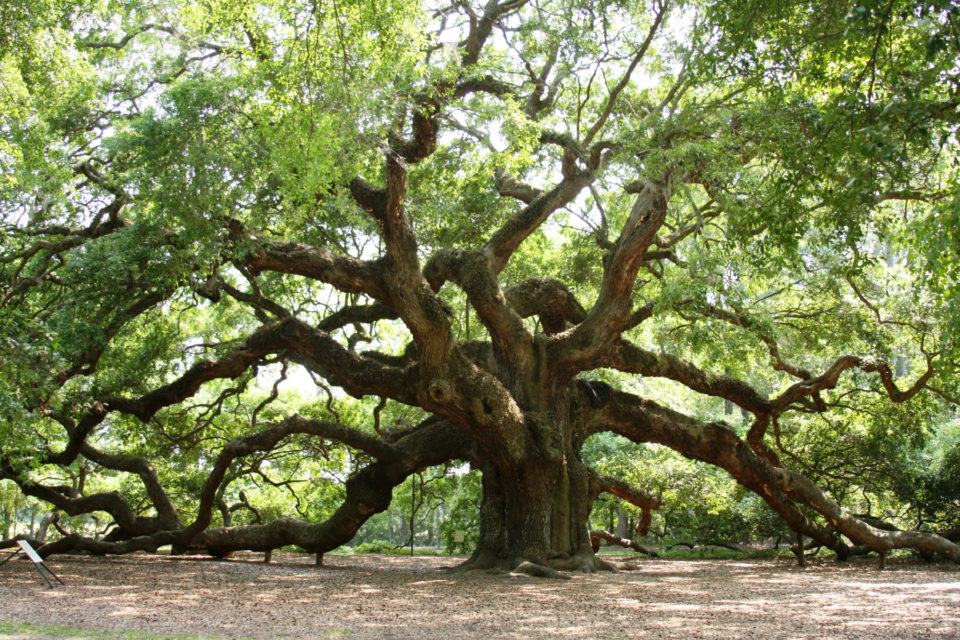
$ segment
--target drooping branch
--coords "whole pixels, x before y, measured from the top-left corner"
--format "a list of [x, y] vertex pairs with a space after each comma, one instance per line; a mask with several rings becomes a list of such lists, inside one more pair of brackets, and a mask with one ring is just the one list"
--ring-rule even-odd
[[[735, 480], [756, 493], [770, 505], [790, 527], [838, 553], [842, 557], [846, 557], [848, 548], [833, 531], [807, 519], [794, 502], [757, 473], [764, 469], [756, 465], [757, 456], [727, 427], [713, 423], [706, 425], [648, 401], [626, 394], [617, 393], [596, 423], [598, 430], [608, 429], [636, 442], [655, 442], [672, 448], [689, 458], [701, 460], [725, 469]], [[710, 429], [720, 429], [716, 434]]]
[[93, 403], [90, 409], [76, 422], [66, 417], [60, 417], [68, 432], [69, 441], [61, 453], [50, 452], [43, 461], [48, 464], [69, 464], [75, 459], [88, 435], [112, 410], [135, 416], [145, 423], [159, 411], [193, 396], [204, 383], [217, 379], [236, 378], [266, 355], [286, 350], [300, 355], [299, 361], [357, 396], [372, 394], [382, 395], [409, 404], [416, 404], [414, 372], [396, 369], [349, 351], [327, 333], [316, 329], [296, 319], [291, 318], [259, 328], [238, 347], [216, 361], [204, 360], [195, 364], [176, 380], [138, 398], [109, 397]]
[[937, 553], [960, 564], [960, 546], [936, 534], [912, 530], [890, 531], [877, 527], [851, 514], [828, 496], [808, 478], [797, 472], [777, 468], [783, 491], [793, 499], [817, 511], [835, 528], [857, 542], [882, 552], [893, 549], [910, 548]]
[[157, 513], [157, 529], [175, 529], [182, 527], [176, 508], [160, 482], [159, 477], [153, 466], [145, 458], [127, 454], [111, 454], [98, 450], [88, 443], [84, 443], [81, 449], [82, 456], [103, 467], [134, 474], [140, 478], [148, 495]]
[[591, 499], [595, 499], [600, 492], [605, 492], [620, 498], [640, 508], [641, 512], [641, 518], [636, 527], [636, 531], [639, 536], [646, 536], [651, 522], [651, 511], [659, 509], [662, 505], [662, 498], [641, 490], [619, 479], [606, 475], [593, 474], [591, 482]]
[[362, 524], [371, 516], [386, 509], [390, 503], [392, 489], [417, 470], [453, 459], [470, 459], [473, 445], [463, 432], [448, 422], [434, 420], [425, 422], [422, 426], [394, 443], [400, 457], [391, 462], [378, 461], [366, 467], [347, 481], [345, 501], [329, 519], [320, 523], [310, 523], [290, 518], [275, 520], [264, 525], [251, 525], [207, 530], [194, 537], [190, 546], [213, 553], [221, 553], [242, 549], [266, 551], [294, 543], [310, 552], [326, 552], [350, 540]]
[[[596, 430], [611, 430], [637, 442], [656, 442], [674, 449], [687, 457], [708, 462], [724, 469], [740, 483], [766, 500], [791, 527], [845, 556], [849, 548], [838, 540], [834, 532], [840, 532], [857, 542], [881, 550], [910, 547], [931, 551], [960, 562], [960, 547], [934, 534], [919, 532], [888, 532], [872, 527], [852, 516], [819, 490], [813, 482], [798, 473], [775, 467], [759, 456], [729, 427], [721, 423], [704, 423], [646, 400], [618, 391], [610, 403], [597, 415]], [[797, 508], [795, 502], [819, 512], [831, 524], [831, 530], [811, 522]]]
[[[153, 527], [139, 535], [120, 540], [94, 540], [74, 533], [37, 550], [44, 556], [76, 549], [98, 554], [156, 550], [161, 545], [172, 544], [181, 549], [187, 546], [217, 554], [240, 549], [267, 550], [290, 544], [297, 544], [309, 551], [326, 551], [348, 541], [363, 522], [375, 513], [384, 510], [390, 503], [390, 490], [417, 469], [455, 458], [470, 459], [472, 445], [462, 432], [448, 423], [431, 420], [393, 444], [341, 424], [293, 416], [257, 433], [231, 441], [221, 452], [202, 490], [198, 517], [188, 528], [159, 531]], [[338, 440], [380, 459], [347, 481], [347, 500], [329, 520], [315, 524], [289, 518], [276, 520], [266, 524], [224, 528], [205, 531], [219, 487], [230, 464], [239, 457], [271, 449], [293, 433]]]
[[662, 499], [658, 496], [639, 489], [626, 482], [608, 475], [601, 475], [597, 474], [595, 478], [598, 492], [604, 492], [609, 493], [626, 501], [644, 510], [655, 510], [662, 506]]
[[[850, 368], [858, 367], [867, 372], [878, 372], [889, 397], [895, 402], [907, 401], [921, 391], [933, 374], [932, 364], [928, 362], [928, 369], [907, 391], [902, 391], [895, 385], [889, 366], [854, 356], [843, 356], [836, 361], [820, 376], [808, 378], [794, 384], [774, 399], [768, 399], [748, 384], [737, 379], [706, 372], [687, 361], [668, 354], [658, 354], [644, 350], [622, 339], [611, 352], [606, 364], [617, 369], [650, 377], [663, 377], [674, 380], [697, 392], [722, 398], [754, 414], [755, 419], [747, 435], [747, 441], [754, 452], [775, 466], [780, 466], [779, 456], [763, 441], [770, 423], [796, 403], [803, 403], [805, 409], [812, 411], [826, 411], [826, 406], [819, 397], [819, 392], [836, 386], [841, 374]], [[796, 373], [809, 373], [797, 368]]]
[[48, 503], [72, 516], [101, 511], [111, 515], [119, 527], [130, 535], [150, 535], [157, 531], [159, 522], [157, 518], [138, 516], [117, 491], [85, 495], [79, 495], [69, 487], [50, 487], [27, 478], [18, 472], [10, 465], [8, 459], [0, 462], [0, 477], [13, 481], [20, 489], [22, 493]]
[[38, 546], [37, 551], [40, 556], [45, 558], [56, 554], [74, 552], [84, 552], [97, 555], [114, 554], [122, 554], [140, 552], [156, 552], [160, 547], [174, 543], [176, 532], [164, 530], [150, 535], [140, 535], [122, 540], [95, 539], [76, 533], [69, 534], [55, 541]]
[[655, 557], [658, 555], [656, 551], [631, 539], [625, 538], [621, 538], [606, 530], [590, 530], [591, 545], [595, 553], [599, 550], [601, 540], [605, 541], [611, 544], [634, 550], [647, 555]]
[[232, 440], [220, 452], [200, 492], [197, 518], [179, 536], [181, 544], [186, 545], [193, 536], [207, 528], [216, 502], [217, 492], [231, 464], [238, 458], [254, 453], [272, 450], [280, 441], [294, 434], [299, 434], [336, 440], [363, 451], [386, 463], [399, 459], [401, 453], [396, 447], [376, 437], [364, 433], [345, 425], [295, 415], [251, 435]]

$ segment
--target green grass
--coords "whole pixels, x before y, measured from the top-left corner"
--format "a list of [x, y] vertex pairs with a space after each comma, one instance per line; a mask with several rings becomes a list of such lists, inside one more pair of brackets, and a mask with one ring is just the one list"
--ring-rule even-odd
[[787, 555], [792, 557], [792, 553], [786, 549], [761, 549], [746, 551], [739, 551], [725, 548], [713, 549], [696, 549], [674, 548], [662, 552], [661, 557], [669, 559], [758, 559], [779, 557]]
[[[384, 541], [372, 541], [363, 543], [354, 547], [348, 546], [339, 547], [327, 553], [334, 555], [371, 554], [394, 555], [411, 555], [409, 547], [400, 547]], [[441, 549], [432, 549], [416, 548], [412, 555], [417, 556], [440, 556], [457, 555]]]
[[[740, 551], [722, 548], [716, 549], [691, 549], [680, 547], [676, 547], [669, 549], [656, 549], [660, 559], [676, 559], [680, 560], [701, 559], [719, 560], [732, 559], [763, 559], [794, 555], [786, 549], [761, 549], [746, 551]], [[597, 554], [601, 556], [612, 556], [635, 555], [638, 559], [648, 557], [628, 549], [622, 549], [618, 547], [604, 547]]]
[[12, 623], [0, 619], [0, 638], [9, 635], [16, 634], [22, 636], [41, 638], [60, 638], [72, 640], [213, 640], [212, 638], [199, 636], [178, 634], [174, 635], [169, 635], [141, 632], [115, 632], [90, 629], [83, 629], [52, 625], [40, 625], [28, 623]]

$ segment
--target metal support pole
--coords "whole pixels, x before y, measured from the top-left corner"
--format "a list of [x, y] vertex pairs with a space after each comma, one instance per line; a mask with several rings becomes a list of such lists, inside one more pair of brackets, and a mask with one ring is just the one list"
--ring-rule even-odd
[[415, 501], [416, 490], [415, 479], [415, 474], [411, 474], [411, 507], [410, 530], [410, 555], [414, 555], [415, 519], [415, 510], [416, 506]]

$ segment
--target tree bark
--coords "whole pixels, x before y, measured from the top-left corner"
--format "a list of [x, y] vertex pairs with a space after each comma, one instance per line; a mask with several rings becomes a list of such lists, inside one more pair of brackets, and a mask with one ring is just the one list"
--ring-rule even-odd
[[561, 569], [591, 571], [607, 567], [594, 557], [588, 525], [588, 519], [596, 496], [600, 491], [600, 478], [582, 463], [579, 453], [584, 434], [570, 409], [574, 394], [583, 392], [574, 382], [537, 389], [527, 389], [524, 395], [532, 400], [525, 424], [532, 445], [520, 456], [488, 462], [481, 466], [483, 477], [479, 545], [465, 566], [469, 568], [497, 567], [512, 570], [525, 562]]

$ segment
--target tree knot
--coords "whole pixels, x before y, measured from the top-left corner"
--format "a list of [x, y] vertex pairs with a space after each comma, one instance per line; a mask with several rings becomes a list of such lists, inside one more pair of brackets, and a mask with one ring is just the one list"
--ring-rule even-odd
[[444, 403], [448, 401], [452, 392], [452, 388], [450, 382], [441, 378], [434, 378], [428, 385], [427, 390], [430, 397], [435, 403]]

